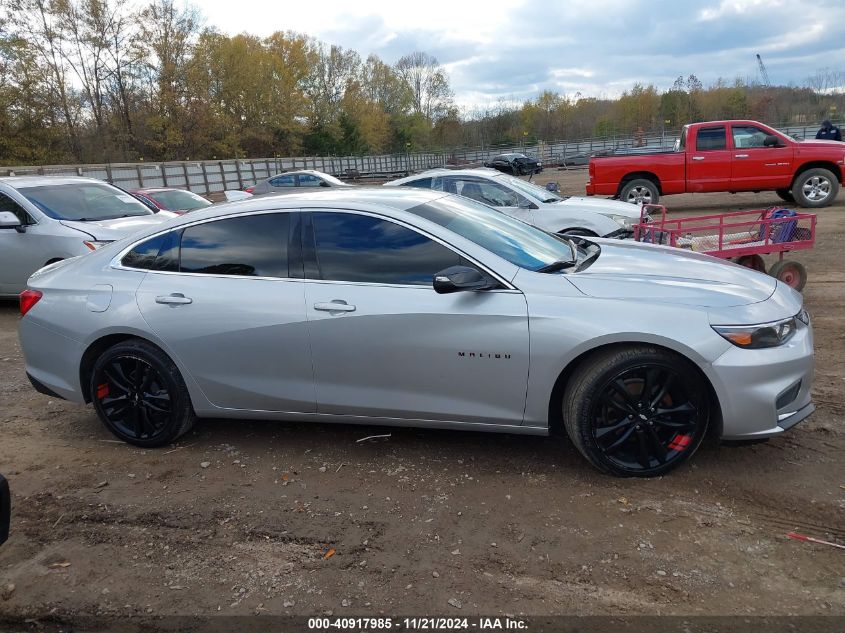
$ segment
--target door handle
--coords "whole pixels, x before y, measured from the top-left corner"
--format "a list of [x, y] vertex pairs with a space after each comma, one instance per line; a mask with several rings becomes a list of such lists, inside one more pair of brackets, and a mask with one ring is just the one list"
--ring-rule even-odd
[[735, 158], [742, 159], [747, 158], [750, 156], [747, 154], [737, 154], [736, 153]]
[[699, 161], [705, 160], [705, 157], [703, 156], [694, 156], [693, 155], [692, 160]]
[[184, 305], [192, 303], [192, 299], [183, 295], [182, 293], [172, 293], [174, 294], [157, 296], [155, 300], [157, 304], [174, 305]]
[[348, 304], [344, 301], [340, 300], [332, 300], [334, 301], [323, 303], [314, 303], [314, 309], [319, 311], [338, 312], [351, 312], [356, 310], [356, 306]]

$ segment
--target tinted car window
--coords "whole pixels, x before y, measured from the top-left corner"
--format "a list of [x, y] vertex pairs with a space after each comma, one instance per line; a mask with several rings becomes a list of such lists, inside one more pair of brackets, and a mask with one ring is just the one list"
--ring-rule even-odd
[[316, 212], [312, 214], [316, 248], [316, 254], [321, 279], [329, 280], [409, 285], [430, 285], [436, 273], [450, 266], [458, 265], [462, 259], [458, 254], [417, 232], [388, 221], [368, 216], [346, 213]]
[[180, 270], [184, 272], [288, 278], [288, 244], [290, 216], [286, 213], [274, 213], [240, 217], [209, 222], [186, 228], [183, 233], [181, 244]]
[[429, 178], [423, 178], [404, 183], [400, 186], [405, 186], [410, 187], [426, 189], [431, 189], [432, 183], [432, 178], [428, 177]]
[[182, 232], [178, 230], [154, 237], [138, 245], [125, 255], [121, 263], [125, 266], [145, 270], [178, 271], [180, 237]]
[[295, 187], [295, 179], [293, 175], [287, 175], [285, 176], [278, 176], [274, 178], [270, 179], [269, 184], [274, 187]]
[[696, 147], [697, 151], [718, 150], [726, 149], [726, 131], [724, 126], [719, 127], [707, 128], [700, 128], [697, 133], [697, 138]]
[[0, 212], [10, 212], [16, 216], [22, 225], [28, 225], [33, 223], [32, 219], [26, 211], [16, 202], [4, 194], [0, 193]]
[[309, 174], [299, 174], [299, 185], [302, 187], [317, 187], [322, 186], [323, 180], [316, 176]]

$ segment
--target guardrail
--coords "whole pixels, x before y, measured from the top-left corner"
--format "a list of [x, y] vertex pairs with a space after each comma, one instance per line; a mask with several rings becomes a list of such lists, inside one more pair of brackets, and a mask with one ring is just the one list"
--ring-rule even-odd
[[[598, 153], [627, 151], [636, 152], [670, 150], [680, 130], [667, 131], [625, 137], [617, 136], [453, 149], [449, 151], [337, 157], [285, 157], [199, 161], [178, 161], [71, 165], [29, 166], [0, 167], [0, 176], [52, 175], [57, 176], [83, 176], [104, 180], [126, 189], [150, 187], [171, 187], [184, 188], [202, 194], [209, 194], [231, 189], [242, 189], [257, 181], [285, 171], [296, 169], [313, 169], [351, 180], [385, 180], [435, 167], [450, 166], [477, 166], [494, 154], [510, 152], [521, 152], [539, 157], [548, 166], [576, 167], [586, 165], [590, 156]], [[819, 125], [802, 126], [778, 126], [779, 130], [787, 134], [813, 138]]]

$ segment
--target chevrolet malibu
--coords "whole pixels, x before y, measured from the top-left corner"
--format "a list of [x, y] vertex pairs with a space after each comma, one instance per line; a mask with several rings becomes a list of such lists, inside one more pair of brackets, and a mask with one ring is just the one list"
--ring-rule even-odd
[[813, 361], [812, 331], [800, 294], [770, 277], [742, 267], [678, 249], [615, 240], [557, 237], [466, 198], [414, 188], [356, 188], [253, 199], [191, 213], [80, 258], [46, 267], [31, 277], [21, 299], [20, 337], [29, 378], [37, 391], [81, 403], [91, 403], [105, 426], [120, 439], [147, 448], [171, 443], [191, 428], [196, 418], [269, 419], [463, 429], [542, 435], [564, 428], [574, 445], [595, 467], [620, 476], [654, 476], [668, 471], [693, 455], [709, 430], [728, 440], [767, 438], [781, 434], [814, 411], [810, 396]]

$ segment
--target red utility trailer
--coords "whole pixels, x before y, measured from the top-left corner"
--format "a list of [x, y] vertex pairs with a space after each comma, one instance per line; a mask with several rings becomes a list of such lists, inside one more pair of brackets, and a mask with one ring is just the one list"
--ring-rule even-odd
[[778, 260], [767, 273], [799, 291], [805, 286], [807, 275], [804, 266], [797, 261], [785, 260], [784, 253], [812, 248], [815, 240], [816, 215], [775, 207], [763, 210], [741, 211], [720, 214], [672, 219], [666, 218], [666, 208], [662, 205], [643, 205], [640, 220], [634, 227], [634, 239], [641, 242], [667, 245], [730, 260], [765, 273], [764, 254], [778, 254]]

